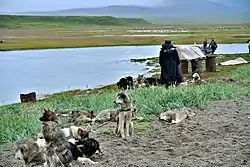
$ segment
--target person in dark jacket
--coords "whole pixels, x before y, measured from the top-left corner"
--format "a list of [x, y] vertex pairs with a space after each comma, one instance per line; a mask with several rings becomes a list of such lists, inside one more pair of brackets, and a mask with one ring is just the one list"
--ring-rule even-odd
[[178, 53], [176, 49], [171, 43], [171, 41], [167, 40], [166, 39], [165, 44], [163, 44], [161, 49], [159, 59], [159, 63], [161, 67], [161, 84], [165, 84], [167, 88], [170, 84], [175, 84], [175, 82], [180, 83], [183, 81], [182, 76], [179, 65], [180, 65], [180, 61]]
[[250, 39], [247, 41], [245, 42], [248, 43], [249, 54], [250, 52]]
[[214, 53], [217, 48], [217, 44], [214, 40], [213, 38], [210, 43], [209, 48], [210, 46], [212, 50], [212, 54], [214, 54]]
[[204, 53], [207, 53], [207, 47], [208, 43], [207, 45], [207, 39], [205, 39], [203, 43], [203, 47]]

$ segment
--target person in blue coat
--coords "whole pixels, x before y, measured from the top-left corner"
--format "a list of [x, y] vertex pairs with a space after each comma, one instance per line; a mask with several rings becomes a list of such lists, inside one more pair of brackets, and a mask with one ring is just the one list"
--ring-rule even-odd
[[213, 38], [210, 43], [209, 47], [211, 47], [212, 51], [212, 53], [213, 55], [218, 46], [217, 45], [217, 44], [214, 40]]

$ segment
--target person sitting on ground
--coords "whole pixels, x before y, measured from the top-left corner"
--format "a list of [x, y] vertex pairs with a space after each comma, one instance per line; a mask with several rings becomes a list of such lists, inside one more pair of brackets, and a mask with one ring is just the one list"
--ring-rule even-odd
[[249, 54], [250, 52], [250, 39], [247, 41], [245, 42], [248, 43]]
[[217, 45], [217, 44], [214, 40], [213, 38], [210, 43], [209, 47], [211, 47], [212, 51], [212, 53], [213, 55], [218, 46]]
[[170, 40], [167, 40], [166, 39], [165, 44], [163, 44], [161, 49], [159, 58], [159, 62], [161, 69], [161, 84], [165, 84], [167, 89], [168, 87], [169, 86], [175, 84], [175, 81], [176, 83], [178, 77], [180, 78], [177, 73], [179, 73], [178, 70], [178, 66], [180, 65], [180, 61], [176, 47], [175, 47], [172, 45]]

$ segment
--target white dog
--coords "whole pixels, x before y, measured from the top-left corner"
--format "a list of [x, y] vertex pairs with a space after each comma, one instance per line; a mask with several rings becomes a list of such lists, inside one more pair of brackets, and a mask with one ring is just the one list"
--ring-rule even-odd
[[180, 122], [187, 118], [191, 117], [196, 115], [196, 114], [192, 109], [188, 108], [181, 108], [183, 109], [179, 109], [169, 110], [161, 114], [160, 115], [159, 120], [162, 120], [168, 122], [172, 124], [175, 124]]

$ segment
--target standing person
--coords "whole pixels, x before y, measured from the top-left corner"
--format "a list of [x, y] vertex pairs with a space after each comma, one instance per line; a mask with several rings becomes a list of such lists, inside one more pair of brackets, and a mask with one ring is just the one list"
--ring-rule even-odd
[[207, 39], [205, 39], [203, 43], [203, 49], [206, 55], [207, 51], [207, 47], [208, 43], [207, 45]]
[[210, 43], [209, 48], [210, 46], [212, 50], [212, 54], [214, 54], [214, 53], [217, 48], [217, 44], [214, 40], [213, 38]]
[[245, 42], [248, 43], [249, 54], [250, 52], [250, 39], [247, 41]]
[[167, 89], [170, 85], [174, 84], [177, 80], [177, 79], [181, 80], [179, 74], [179, 67], [180, 61], [176, 47], [175, 47], [172, 45], [170, 40], [166, 40], [165, 43], [166, 44], [163, 44], [161, 49], [159, 59], [159, 63], [161, 67], [161, 84], [165, 84]]

